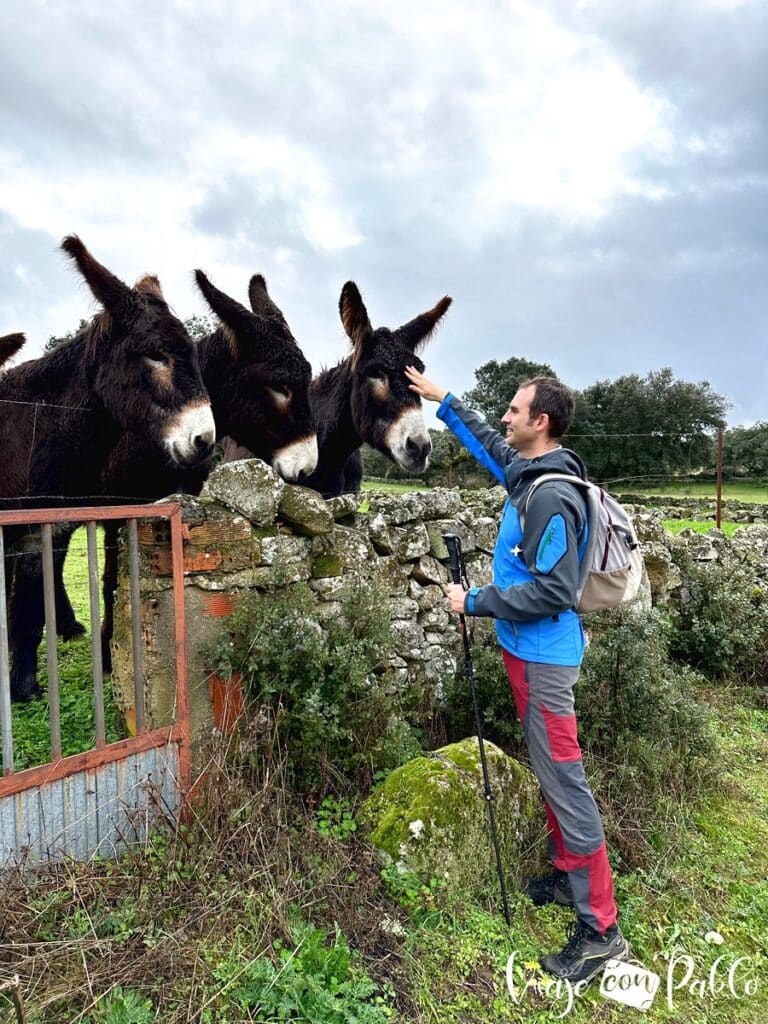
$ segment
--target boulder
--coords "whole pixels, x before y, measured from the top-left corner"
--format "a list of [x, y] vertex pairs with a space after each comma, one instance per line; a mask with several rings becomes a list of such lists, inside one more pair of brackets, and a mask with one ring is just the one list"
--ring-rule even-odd
[[334, 515], [326, 502], [319, 493], [309, 488], [286, 484], [283, 490], [279, 506], [279, 511], [282, 517], [294, 527], [295, 531], [305, 536], [313, 537], [328, 533], [334, 523]]
[[369, 505], [369, 513], [371, 517], [380, 516], [387, 525], [398, 525], [424, 519], [424, 495], [420, 492], [409, 492], [402, 494], [394, 494], [387, 492], [375, 492], [370, 492]]
[[398, 655], [408, 661], [420, 661], [425, 659], [425, 643], [423, 631], [415, 620], [393, 620], [391, 624], [391, 636], [392, 650]]
[[[374, 845], [389, 859], [419, 875], [426, 882], [435, 877], [445, 882], [450, 892], [478, 896], [498, 886], [494, 853], [492, 849], [477, 739], [473, 737], [437, 750], [433, 755], [416, 758], [392, 772], [363, 805], [359, 819]], [[536, 783], [531, 772], [487, 740], [485, 746], [491, 782], [502, 862], [507, 879], [516, 876], [521, 855], [545, 828]]]
[[335, 523], [329, 532], [313, 538], [312, 543], [313, 575], [317, 577], [338, 575], [343, 572], [357, 574], [367, 578], [378, 561], [367, 537], [358, 531]]
[[348, 493], [329, 498], [326, 503], [332, 515], [335, 520], [343, 519], [356, 513], [361, 501], [360, 494]]
[[408, 594], [409, 580], [403, 568], [394, 556], [379, 557], [373, 567], [373, 577], [390, 596], [402, 596]]
[[423, 522], [409, 524], [402, 528], [392, 530], [396, 537], [395, 553], [401, 561], [412, 560], [427, 553], [430, 548], [430, 538]]
[[462, 510], [462, 502], [460, 493], [457, 489], [437, 488], [422, 495], [423, 519], [438, 519], [458, 516]]
[[244, 516], [257, 526], [269, 526], [275, 521], [285, 483], [267, 464], [257, 459], [225, 463], [217, 467], [208, 478], [201, 497], [211, 497]]
[[[651, 599], [654, 604], [664, 602], [668, 594], [679, 587], [682, 581], [679, 568], [673, 561], [669, 548], [662, 542], [653, 540], [642, 542], [641, 546], [645, 570], [650, 588]], [[647, 603], [639, 599], [641, 608]]]
[[443, 537], [447, 534], [454, 534], [460, 538], [463, 553], [473, 551], [476, 547], [474, 533], [464, 522], [458, 519], [448, 520], [441, 519], [428, 522], [425, 527], [429, 540], [428, 553], [433, 557], [444, 560], [448, 560], [448, 551]]
[[447, 568], [441, 563], [434, 558], [428, 555], [422, 555], [414, 564], [411, 570], [411, 576], [419, 583], [425, 585], [447, 583], [449, 580], [449, 574]]

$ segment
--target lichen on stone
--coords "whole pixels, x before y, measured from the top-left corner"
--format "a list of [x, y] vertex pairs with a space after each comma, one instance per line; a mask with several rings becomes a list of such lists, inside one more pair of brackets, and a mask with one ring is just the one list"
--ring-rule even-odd
[[[392, 772], [365, 803], [359, 818], [371, 841], [383, 854], [417, 873], [426, 882], [437, 877], [452, 890], [476, 895], [486, 890], [496, 879], [495, 859], [490, 839], [487, 803], [484, 794], [479, 749], [475, 736], [413, 760]], [[495, 816], [504, 868], [509, 877], [516, 874], [521, 852], [543, 832], [543, 822], [536, 783], [530, 771], [489, 742], [485, 744], [494, 801]]]

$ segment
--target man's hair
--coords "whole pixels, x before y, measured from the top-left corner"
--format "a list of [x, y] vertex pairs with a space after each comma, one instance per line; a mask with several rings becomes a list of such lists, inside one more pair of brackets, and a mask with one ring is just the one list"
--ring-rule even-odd
[[534, 418], [545, 413], [549, 416], [549, 436], [553, 439], [560, 439], [570, 426], [574, 416], [575, 402], [573, 392], [557, 378], [541, 376], [522, 382], [518, 387], [522, 389], [531, 386], [535, 388], [534, 396], [530, 404], [529, 418]]

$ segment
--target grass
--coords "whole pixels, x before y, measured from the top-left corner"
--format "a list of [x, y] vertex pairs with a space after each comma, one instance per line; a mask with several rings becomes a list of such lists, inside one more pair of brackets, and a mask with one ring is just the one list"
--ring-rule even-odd
[[[716, 488], [714, 481], [692, 481], [672, 481], [657, 487], [637, 487], [628, 485], [623, 490], [634, 493], [641, 493], [651, 496], [691, 497], [715, 500]], [[761, 503], [768, 503], [768, 483], [760, 483], [753, 481], [724, 481], [722, 493], [724, 501], [739, 501]]]
[[[95, 740], [95, 730], [93, 704], [93, 682], [90, 637], [90, 631], [83, 637], [65, 643], [57, 638], [57, 655], [59, 680], [62, 751], [63, 757], [93, 748]], [[14, 744], [14, 767], [16, 771], [46, 763], [51, 757], [49, 712], [47, 700], [41, 699], [25, 704], [12, 704], [12, 729]], [[73, 535], [64, 569], [65, 585], [78, 619], [88, 628], [90, 623], [87, 554], [85, 529], [81, 528]], [[110, 683], [107, 678], [104, 689], [106, 738], [108, 743], [119, 738], [115, 728], [116, 718]], [[46, 642], [45, 638], [38, 652], [38, 683], [47, 690]], [[100, 550], [104, 539], [100, 532]]]
[[[764, 767], [768, 758], [768, 713], [740, 703], [743, 692], [706, 694], [716, 711], [722, 755], [728, 769], [724, 790], [704, 807], [681, 809], [679, 822], [668, 846], [652, 869], [616, 876], [616, 892], [623, 930], [630, 940], [633, 956], [662, 977], [662, 988], [644, 1019], [653, 1022], [689, 1021], [693, 1024], [724, 1024], [768, 1019], [768, 987], [764, 982], [768, 959], [768, 781]], [[457, 1024], [474, 1019], [492, 1022], [555, 1021], [566, 1010], [567, 994], [538, 996], [529, 988], [518, 1007], [508, 995], [502, 979], [508, 956], [515, 951], [516, 983], [521, 989], [526, 980], [543, 980], [535, 962], [543, 951], [559, 948], [569, 912], [553, 906], [536, 911], [519, 893], [511, 895], [512, 927], [508, 930], [499, 916], [476, 906], [424, 914], [408, 940], [409, 965], [420, 993], [421, 1020]], [[671, 955], [692, 957], [695, 979], [706, 979], [717, 957], [724, 954], [727, 969], [740, 955], [749, 959], [749, 976], [763, 979], [754, 996], [737, 1001], [727, 992], [700, 997], [689, 985], [673, 993], [671, 1009], [666, 1002], [666, 973]], [[626, 1020], [633, 1011], [604, 999], [594, 983], [566, 1015], [574, 1023]], [[673, 986], [681, 983], [684, 972], [681, 965], [673, 973]], [[722, 946], [711, 943], [713, 931], [724, 937]]]
[[[232, 749], [214, 758], [196, 820], [169, 837], [154, 836], [119, 861], [64, 865], [55, 871], [7, 881], [0, 953], [0, 974], [20, 973], [29, 1024], [103, 1024], [108, 1021], [219, 1024], [290, 1021], [307, 1024], [464, 1024], [479, 1020], [493, 1024], [555, 1024], [567, 1008], [567, 991], [544, 991], [545, 980], [536, 965], [541, 953], [561, 946], [570, 912], [557, 906], [536, 910], [511, 884], [512, 927], [505, 926], [493, 891], [481, 903], [449, 899], [435, 886], [398, 882], [352, 829], [328, 828], [327, 816], [302, 807], [281, 785], [281, 764], [260, 788], [234, 767]], [[727, 777], [719, 792], [704, 805], [679, 808], [679, 819], [652, 867], [615, 876], [622, 927], [638, 960], [664, 978], [653, 1006], [642, 1018], [652, 1023], [745, 1024], [768, 1019], [768, 772], [768, 712], [751, 706], [748, 690], [718, 690], [704, 694], [714, 710]], [[594, 983], [564, 1017], [575, 1024], [627, 1021], [635, 1011], [604, 999]], [[735, 973], [738, 981], [758, 977], [758, 991], [737, 1001], [726, 991], [706, 992], [706, 979], [718, 956], [724, 956], [718, 984], [738, 957], [748, 958]], [[665, 971], [674, 953], [690, 955], [698, 988], [687, 984], [672, 993], [672, 1007], [667, 1006]], [[529, 988], [516, 1004], [506, 989], [505, 968], [514, 951], [516, 987], [539, 980], [542, 993]], [[678, 964], [672, 984], [681, 984], [685, 970]]]
[[431, 487], [421, 482], [399, 481], [387, 481], [367, 480], [362, 482], [361, 487], [363, 491], [368, 491], [373, 490], [394, 493], [424, 492], [432, 490]]
[[[681, 519], [679, 520], [662, 520], [662, 524], [667, 532], [673, 535], [677, 535], [687, 528], [701, 534], [705, 534], [715, 527], [714, 521], [708, 520], [703, 521], [695, 520]], [[736, 530], [748, 524], [726, 522], [721, 522], [721, 528], [728, 538], [733, 536]]]

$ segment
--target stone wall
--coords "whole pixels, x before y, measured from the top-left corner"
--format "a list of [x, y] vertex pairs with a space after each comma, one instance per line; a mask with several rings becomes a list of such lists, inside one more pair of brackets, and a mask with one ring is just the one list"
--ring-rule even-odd
[[[190, 702], [195, 753], [217, 723], [221, 728], [221, 684], [212, 678], [209, 651], [221, 630], [222, 624], [242, 592], [274, 585], [278, 575], [282, 586], [304, 581], [317, 596], [316, 619], [321, 626], [340, 610], [339, 599], [355, 580], [375, 580], [387, 596], [392, 617], [390, 670], [401, 680], [426, 680], [438, 694], [443, 681], [456, 671], [461, 649], [455, 618], [448, 613], [441, 585], [448, 581], [447, 554], [441, 535], [450, 532], [461, 536], [470, 584], [479, 586], [491, 580], [493, 546], [505, 494], [501, 487], [472, 491], [447, 489], [399, 494], [372, 492], [324, 500], [315, 492], [283, 483], [264, 463], [254, 460], [223, 465], [212, 474], [200, 498], [176, 497], [183, 507], [184, 557], [188, 637]], [[170, 547], [167, 523], [144, 523], [139, 528], [141, 611], [144, 643], [146, 720], [149, 728], [169, 725], [174, 713], [175, 655]], [[659, 512], [637, 507], [634, 514], [645, 557], [648, 579], [640, 605], [667, 599], [683, 585], [671, 553], [676, 544], [691, 544], [697, 558], [710, 560], [731, 543], [721, 532], [672, 538], [662, 529]], [[115, 614], [113, 690], [130, 728], [133, 718], [133, 691], [129, 601], [126, 574], [121, 572]], [[756, 527], [736, 534], [759, 532], [760, 557], [768, 565], [768, 527]], [[360, 513], [361, 500], [370, 506]]]
[[[693, 497], [651, 496], [634, 493], [618, 494], [618, 498], [625, 504], [637, 505], [657, 511], [661, 519], [677, 519], [710, 520], [714, 522], [716, 518], [716, 503], [713, 484], [713, 494], [711, 498]], [[753, 503], [731, 500], [722, 503], [722, 520], [727, 522], [748, 523], [761, 523], [768, 522], [768, 503]]]

